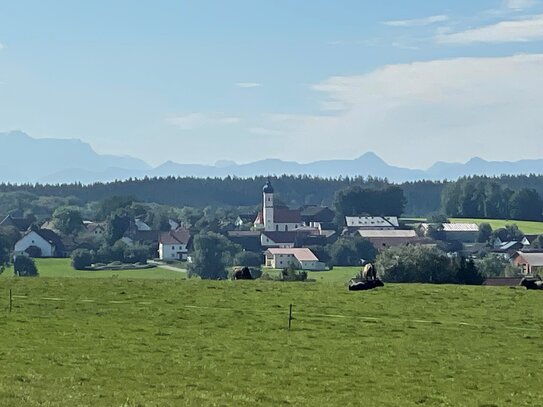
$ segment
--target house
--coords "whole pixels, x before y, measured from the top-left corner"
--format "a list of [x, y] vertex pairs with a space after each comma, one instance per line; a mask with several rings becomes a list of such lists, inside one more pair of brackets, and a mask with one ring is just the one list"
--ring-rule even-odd
[[310, 226], [314, 223], [329, 223], [333, 222], [336, 213], [329, 208], [320, 206], [309, 205], [301, 208], [300, 213], [301, 218], [305, 225]]
[[543, 271], [543, 252], [529, 252], [517, 251], [512, 258], [512, 262], [514, 265], [522, 268], [524, 274], [529, 274], [533, 275]]
[[253, 214], [241, 214], [236, 218], [235, 223], [236, 227], [241, 227], [245, 225], [250, 224], [254, 222], [257, 216], [255, 213], [251, 213]]
[[377, 216], [346, 216], [345, 220], [347, 228], [351, 230], [393, 230], [398, 228], [399, 226], [398, 218], [394, 216], [387, 216], [383, 217]]
[[319, 261], [319, 260], [310, 249], [304, 248], [271, 248], [266, 251], [266, 266], [274, 268], [287, 268], [292, 266], [298, 269], [304, 270], [321, 271], [326, 269], [325, 264]]
[[32, 223], [31, 221], [25, 218], [13, 216], [14, 215], [8, 215], [1, 221], [0, 222], [0, 228], [3, 227], [12, 227], [16, 228], [19, 232], [24, 232], [28, 230]]
[[54, 231], [46, 229], [40, 229], [36, 227], [33, 227], [27, 231], [20, 240], [16, 242], [14, 249], [15, 254], [20, 254], [25, 253], [33, 257], [64, 257], [66, 253], [65, 247], [59, 235], [57, 235]]
[[125, 243], [129, 245], [137, 244], [158, 244], [159, 236], [161, 232], [157, 230], [139, 231], [129, 230], [124, 235], [121, 240]]
[[539, 236], [540, 235], [535, 234], [531, 234], [529, 235], [525, 235], [521, 241], [524, 246], [530, 246], [536, 241]]
[[442, 232], [443, 230], [445, 240], [451, 241], [453, 240], [467, 243], [476, 242], [478, 237], [479, 232], [479, 228], [477, 224], [473, 223], [442, 223]]
[[245, 251], [249, 251], [258, 253], [262, 253], [261, 236], [261, 232], [257, 231], [229, 231], [227, 235], [230, 240], [234, 243], [239, 244]]
[[275, 205], [274, 189], [269, 179], [262, 189], [263, 193], [262, 210], [258, 214], [253, 225], [257, 230], [263, 230], [268, 232], [273, 231], [283, 231], [285, 232], [292, 231], [304, 226], [301, 216], [300, 210], [289, 209], [287, 207]]
[[103, 237], [106, 232], [106, 227], [104, 223], [101, 223], [89, 221], [84, 221], [85, 230], [89, 235], [97, 237]]
[[189, 230], [179, 229], [175, 231], [164, 232], [159, 235], [159, 258], [162, 260], [186, 260], [188, 255], [188, 247], [191, 237]]
[[277, 232], [261, 232], [261, 246], [264, 247], [287, 248], [295, 248], [296, 242], [298, 236], [297, 232], [293, 231], [287, 231]]
[[392, 230], [384, 229], [382, 230], [358, 230], [358, 235], [370, 241], [376, 249], [397, 246], [403, 246], [413, 244], [422, 243], [424, 239], [419, 238], [414, 230]]
[[138, 231], [150, 231], [151, 229], [151, 227], [149, 226], [144, 222], [140, 219], [135, 219], [134, 224]]
[[522, 242], [518, 241], [511, 241], [501, 242], [501, 239], [499, 242], [495, 242], [492, 252], [497, 253], [512, 255], [516, 252], [523, 249], [525, 247]]

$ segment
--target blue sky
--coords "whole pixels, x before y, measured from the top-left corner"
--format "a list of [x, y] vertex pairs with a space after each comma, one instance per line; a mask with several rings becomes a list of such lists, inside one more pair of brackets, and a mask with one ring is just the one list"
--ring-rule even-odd
[[[90, 143], [98, 152], [138, 156], [155, 165], [166, 161], [212, 163], [221, 158], [244, 162], [265, 158], [281, 158], [303, 162], [333, 158], [352, 158], [372, 150], [391, 163], [416, 168], [426, 167], [437, 160], [463, 161], [473, 156], [505, 160], [543, 157], [543, 102], [543, 2], [535, 0], [427, 1], [253, 1], [140, 1], [102, 0], [0, 1], [0, 131], [22, 130], [34, 137], [78, 138]], [[511, 149], [513, 140], [522, 140], [522, 148]]]

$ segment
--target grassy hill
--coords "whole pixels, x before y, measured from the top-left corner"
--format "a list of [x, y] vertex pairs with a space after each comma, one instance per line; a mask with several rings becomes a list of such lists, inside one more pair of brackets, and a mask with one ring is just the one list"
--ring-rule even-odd
[[524, 221], [514, 220], [487, 219], [479, 219], [457, 218], [452, 218], [449, 220], [453, 223], [464, 223], [464, 222], [481, 224], [479, 223], [489, 223], [494, 230], [505, 226], [509, 224], [516, 224], [523, 233], [528, 234], [543, 234], [543, 222]]
[[[328, 283], [288, 283], [257, 281], [224, 281], [46, 278], [26, 279], [0, 278], [0, 359], [0, 406], [177, 406], [182, 405], [253, 406], [257, 405], [334, 406], [362, 405], [371, 406], [462, 406], [543, 405], [540, 354], [543, 293], [507, 288], [417, 285], [389, 285], [371, 292], [347, 292], [342, 275], [334, 282], [335, 273], [350, 274], [351, 270], [336, 270], [329, 274], [319, 273]], [[294, 304], [293, 330], [287, 331], [288, 304]], [[9, 288], [15, 295], [13, 312], [7, 312]]]

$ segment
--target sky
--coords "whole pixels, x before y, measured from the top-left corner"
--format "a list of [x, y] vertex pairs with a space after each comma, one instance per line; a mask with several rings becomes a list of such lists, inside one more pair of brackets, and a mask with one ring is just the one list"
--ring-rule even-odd
[[425, 168], [437, 161], [463, 162], [475, 156], [491, 160], [543, 159], [543, 0], [381, 0], [300, 0], [157, 0], [153, 1], [111, 0], [0, 0], [0, 131], [21, 130], [36, 138], [77, 138], [89, 143], [98, 153], [136, 156], [155, 166], [166, 161], [211, 164], [221, 159], [243, 163], [271, 157], [302, 162], [336, 158], [353, 159], [371, 150], [391, 164], [412, 168]]

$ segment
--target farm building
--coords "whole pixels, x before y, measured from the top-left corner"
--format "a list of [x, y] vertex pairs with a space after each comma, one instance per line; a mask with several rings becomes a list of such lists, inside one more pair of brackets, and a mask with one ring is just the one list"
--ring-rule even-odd
[[384, 248], [385, 247], [400, 246], [422, 242], [420, 238], [419, 238], [414, 230], [358, 230], [358, 234], [372, 243], [376, 249]]
[[319, 260], [309, 248], [271, 248], [266, 251], [266, 266], [274, 268], [286, 268], [292, 266], [298, 269], [304, 270], [321, 271], [326, 269], [325, 264], [319, 261]]
[[543, 253], [537, 252], [526, 252], [518, 251], [513, 255], [512, 260], [513, 264], [523, 269], [524, 274], [537, 274], [543, 271]]
[[476, 242], [478, 237], [479, 229], [478, 225], [474, 223], [442, 223], [442, 229], [446, 240], [451, 241], [472, 242]]
[[399, 227], [398, 217], [392, 216], [387, 216], [383, 217], [373, 216], [346, 216], [345, 220], [347, 228], [354, 230], [393, 230]]
[[38, 229], [37, 227], [33, 227], [28, 231], [26, 232], [20, 240], [15, 243], [14, 252], [17, 254], [25, 253], [33, 257], [65, 257], [65, 247], [60, 237], [56, 233], [51, 230], [45, 229]]
[[175, 231], [164, 232], [159, 235], [159, 258], [162, 260], [186, 260], [188, 256], [188, 246], [191, 236], [188, 230], [177, 230]]

